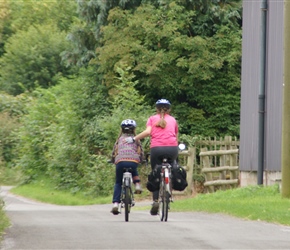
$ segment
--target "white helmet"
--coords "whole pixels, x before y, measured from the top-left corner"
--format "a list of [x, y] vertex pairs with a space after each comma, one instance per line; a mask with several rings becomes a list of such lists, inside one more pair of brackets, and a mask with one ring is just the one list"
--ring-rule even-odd
[[121, 123], [121, 127], [124, 129], [132, 129], [136, 128], [137, 125], [135, 121], [130, 119], [125, 119], [127, 120], [123, 120]]
[[160, 99], [156, 102], [156, 106], [157, 108], [162, 107], [170, 108], [171, 104], [167, 99]]

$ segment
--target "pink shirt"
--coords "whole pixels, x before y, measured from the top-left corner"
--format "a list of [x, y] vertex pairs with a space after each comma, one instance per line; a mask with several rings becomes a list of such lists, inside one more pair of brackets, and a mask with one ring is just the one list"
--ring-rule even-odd
[[156, 115], [149, 117], [146, 126], [150, 126], [152, 127], [151, 134], [151, 142], [150, 147], [167, 146], [176, 146], [178, 145], [177, 138], [176, 139], [178, 132], [178, 125], [174, 117], [170, 116], [171, 115], [166, 114], [164, 118], [167, 123], [165, 128], [163, 129], [160, 127], [156, 127], [156, 125], [160, 119], [161, 119], [159, 114], [156, 114]]

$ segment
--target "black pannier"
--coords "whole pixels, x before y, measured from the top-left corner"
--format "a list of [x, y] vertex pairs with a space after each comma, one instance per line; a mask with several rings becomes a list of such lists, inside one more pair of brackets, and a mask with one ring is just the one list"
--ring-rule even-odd
[[187, 174], [184, 168], [180, 166], [177, 165], [172, 168], [172, 187], [173, 189], [179, 191], [183, 191], [188, 185], [186, 177], [187, 177]]
[[152, 192], [159, 190], [160, 186], [160, 177], [161, 169], [161, 165], [157, 165], [155, 169], [153, 171], [152, 170], [148, 176], [148, 180], [146, 186], [149, 191]]

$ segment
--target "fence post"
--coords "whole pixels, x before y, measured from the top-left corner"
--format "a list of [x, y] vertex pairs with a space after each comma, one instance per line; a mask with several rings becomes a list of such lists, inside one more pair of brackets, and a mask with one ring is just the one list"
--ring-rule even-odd
[[188, 150], [189, 155], [187, 161], [187, 177], [188, 187], [186, 189], [186, 194], [191, 194], [192, 192], [193, 174], [193, 170], [196, 157], [196, 148], [194, 147], [189, 147]]

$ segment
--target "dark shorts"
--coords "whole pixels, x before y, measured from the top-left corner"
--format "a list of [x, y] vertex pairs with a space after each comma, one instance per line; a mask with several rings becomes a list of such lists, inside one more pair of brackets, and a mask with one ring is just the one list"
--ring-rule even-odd
[[169, 163], [173, 163], [177, 158], [178, 156], [178, 146], [164, 146], [160, 147], [154, 147], [150, 149], [150, 154], [151, 168], [154, 169], [156, 165], [157, 164], [161, 164], [163, 159], [163, 157], [165, 157], [167, 158]]

